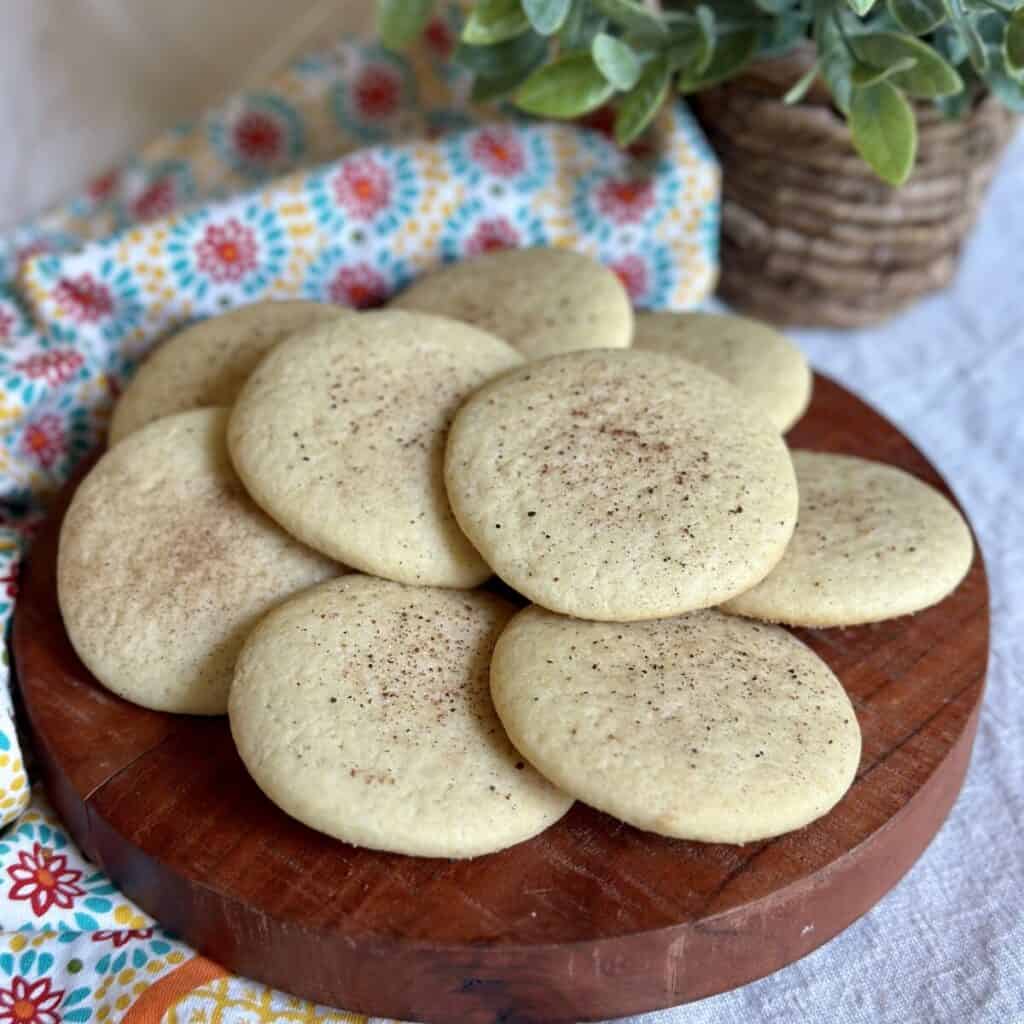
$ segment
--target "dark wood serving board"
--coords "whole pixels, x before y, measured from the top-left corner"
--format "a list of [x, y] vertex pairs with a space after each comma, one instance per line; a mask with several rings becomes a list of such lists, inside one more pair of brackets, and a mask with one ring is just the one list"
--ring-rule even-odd
[[[986, 577], [980, 554], [963, 584], [942, 604], [916, 616], [856, 629], [798, 632], [832, 666], [852, 697], [863, 732], [863, 757], [854, 787], [829, 815], [797, 833], [747, 846], [702, 845], [647, 835], [580, 804], [542, 836], [495, 855], [459, 862], [388, 855], [354, 848], [315, 833], [279, 812], [248, 778], [232, 745], [226, 722], [149, 712], [102, 690], [76, 657], [62, 627], [55, 592], [55, 558], [66, 493], [40, 534], [23, 577], [13, 634], [18, 679], [48, 792], [78, 844], [132, 899], [184, 939], [231, 970], [314, 1000], [372, 1014], [429, 1022], [567, 1022], [614, 1017], [693, 1000], [746, 983], [789, 964], [829, 940], [880, 900], [920, 856], [954, 804], [968, 765], [985, 679], [989, 627]], [[895, 464], [946, 490], [930, 463], [889, 423], [835, 383], [818, 377], [813, 407], [790, 435], [792, 445], [868, 456]]]

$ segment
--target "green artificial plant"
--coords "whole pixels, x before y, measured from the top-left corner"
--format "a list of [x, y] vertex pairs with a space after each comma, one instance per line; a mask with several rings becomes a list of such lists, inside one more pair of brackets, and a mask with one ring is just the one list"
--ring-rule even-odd
[[[989, 91], [1014, 110], [1024, 111], [1024, 0], [684, 0], [662, 3], [633, 0], [479, 0], [469, 5], [455, 59], [474, 73], [474, 98], [481, 101], [508, 99], [527, 113], [553, 118], [576, 119], [611, 101], [615, 107], [615, 136], [625, 146], [647, 127], [670, 92], [694, 93], [732, 78], [757, 58], [778, 56], [809, 41], [815, 46], [816, 62], [786, 93], [786, 102], [799, 103], [818, 75], [826, 82], [837, 108], [846, 116], [857, 152], [890, 184], [903, 184], [914, 166], [917, 136], [912, 100], [934, 101], [950, 118], [964, 115], [982, 92]], [[418, 36], [433, 13], [434, 0], [378, 0], [378, 28], [385, 45], [402, 49]]]

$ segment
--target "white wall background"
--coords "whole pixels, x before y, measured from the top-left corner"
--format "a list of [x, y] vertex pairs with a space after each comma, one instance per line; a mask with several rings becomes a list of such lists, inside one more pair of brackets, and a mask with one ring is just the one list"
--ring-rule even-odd
[[264, 77], [306, 46], [348, 30], [363, 30], [372, 25], [373, 0], [40, 0], [4, 0], [0, 5], [0, 231], [72, 195], [84, 181], [113, 164], [161, 130], [193, 115], [232, 89]]

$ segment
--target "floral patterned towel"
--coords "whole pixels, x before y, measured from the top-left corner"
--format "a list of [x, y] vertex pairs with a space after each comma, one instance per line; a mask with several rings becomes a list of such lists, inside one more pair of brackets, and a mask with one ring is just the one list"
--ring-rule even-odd
[[[508, 118], [488, 121], [466, 101], [468, 82], [446, 62], [456, 37], [454, 10], [431, 23], [411, 56], [401, 59], [371, 43], [351, 41], [296, 63], [261, 91], [239, 95], [200, 120], [161, 137], [123, 167], [96, 180], [74, 202], [0, 240], [0, 621], [8, 627], [16, 594], [19, 557], [53, 494], [85, 454], [102, 440], [111, 402], [140, 359], [157, 338], [191, 320], [255, 299], [303, 296], [358, 307], [379, 303], [419, 272], [443, 262], [501, 247], [545, 244], [573, 247], [599, 257], [619, 273], [638, 305], [686, 309], [708, 295], [715, 277], [718, 169], [689, 113], [680, 105], [667, 110], [649, 137], [626, 155], [609, 142], [609, 118], [599, 112], [585, 130]], [[102, 1021], [350, 1021], [364, 1018], [311, 1005], [233, 976], [165, 934], [78, 853], [39, 792], [30, 788], [12, 712], [5, 648], [0, 673], [0, 874], [0, 1024]]]

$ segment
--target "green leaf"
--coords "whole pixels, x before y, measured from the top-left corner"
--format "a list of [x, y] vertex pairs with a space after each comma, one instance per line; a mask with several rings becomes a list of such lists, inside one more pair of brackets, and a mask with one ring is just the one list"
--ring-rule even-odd
[[936, 105], [946, 119], [951, 120], [959, 120], [970, 110], [973, 104], [973, 95], [966, 89], [961, 93], [945, 97], [940, 97], [935, 100]]
[[707, 67], [712, 54], [712, 49], [703, 35], [695, 30], [685, 35], [680, 34], [675, 37], [673, 43], [664, 51], [663, 55], [672, 70], [676, 71], [680, 70], [695, 77]]
[[849, 112], [852, 90], [852, 77], [853, 59], [834, 18], [826, 10], [815, 19], [815, 36], [822, 76], [827, 84], [837, 107], [845, 113]]
[[806, 71], [783, 96], [783, 102], [788, 105], [793, 105], [799, 103], [805, 96], [819, 74], [819, 64], [816, 62], [813, 66]]
[[767, 57], [784, 55], [805, 39], [808, 33], [809, 21], [803, 14], [787, 13], [769, 20], [760, 33], [758, 45], [759, 56]]
[[1006, 21], [1005, 15], [990, 10], [983, 14], [968, 19], [974, 25], [983, 41], [986, 45], [1001, 51], [1005, 37]]
[[853, 143], [857, 151], [882, 179], [895, 186], [903, 184], [910, 175], [916, 157], [917, 135], [913, 112], [907, 100], [891, 82], [884, 81], [865, 88], [855, 87], [852, 94], [849, 120]]
[[986, 76], [986, 84], [995, 96], [1009, 109], [1017, 113], [1024, 113], [1024, 83], [1000, 70], [994, 69]]
[[989, 46], [990, 65], [983, 77], [972, 71], [978, 77], [981, 88], [986, 88], [1008, 108], [1017, 113], [1024, 113], [1024, 80], [1010, 73], [1006, 67], [1002, 46]]
[[891, 75], [892, 84], [909, 95], [918, 98], [932, 98], [957, 93], [963, 89], [963, 82], [956, 70], [950, 65], [929, 45], [912, 37], [890, 32], [877, 32], [856, 35], [853, 39], [854, 46], [858, 59], [877, 68], [888, 69], [899, 61], [909, 58], [914, 61], [913, 66], [905, 70], [901, 70]]
[[522, 7], [531, 25], [536, 32], [544, 36], [550, 36], [559, 31], [565, 23], [572, 6], [572, 0], [522, 0]]
[[791, 0], [754, 0], [755, 6], [766, 13], [772, 15], [779, 15], [783, 14], [793, 7]]
[[746, 66], [752, 58], [756, 50], [758, 37], [754, 30], [745, 30], [720, 37], [709, 61], [703, 70], [695, 74], [681, 73], [679, 84], [680, 91], [686, 94], [696, 92], [725, 80], [736, 74]]
[[454, 53], [454, 60], [478, 77], [496, 78], [507, 78], [520, 72], [522, 79], [545, 58], [549, 49], [548, 41], [531, 30], [508, 41], [490, 46], [471, 46], [461, 42]]
[[965, 14], [961, 5], [961, 0], [943, 0], [949, 18], [961, 40], [973, 67], [982, 74], [989, 68], [989, 55], [981, 35], [973, 23]]
[[591, 6], [590, 0], [573, 0], [567, 19], [559, 32], [559, 42], [563, 52], [588, 49], [595, 34], [603, 29], [607, 20], [602, 13]]
[[549, 51], [548, 40], [531, 30], [518, 37], [499, 44], [475, 47], [460, 44], [455, 53], [455, 60], [474, 74], [471, 98], [476, 102], [488, 102], [508, 96], [516, 90], [534, 70], [544, 63]]
[[634, 88], [624, 96], [619, 104], [614, 126], [616, 141], [622, 146], [629, 145], [646, 129], [661, 107], [668, 92], [671, 75], [669, 63], [664, 57], [658, 57], [647, 64]]
[[614, 91], [613, 85], [605, 79], [589, 53], [574, 53], [560, 57], [552, 63], [535, 71], [522, 85], [515, 96], [515, 104], [528, 113], [548, 117], [569, 119], [589, 113], [607, 101]]
[[852, 71], [852, 81], [855, 86], [865, 87], [892, 78], [896, 75], [913, 67], [915, 63], [914, 59], [908, 57], [899, 60], [889, 67], [883, 68], [856, 62]]
[[948, 62], [956, 68], [968, 59], [967, 48], [961, 35], [956, 28], [947, 22], [936, 30], [931, 41], [937, 52], [945, 58]]
[[472, 45], [489, 45], [499, 43], [519, 35], [530, 27], [529, 22], [518, 0], [478, 0], [467, 21], [462, 34], [462, 41]]
[[715, 17], [713, 9], [703, 3], [697, 6], [695, 13], [697, 25], [700, 31], [706, 38], [709, 44], [709, 48], [713, 48], [715, 36]]
[[1024, 0], [962, 0], [963, 6], [968, 10], [979, 11], [983, 12], [988, 11], [997, 10], [1007, 14], [1013, 13], [1018, 10], [1024, 7]]
[[648, 33], [663, 37], [667, 35], [667, 29], [665, 23], [643, 4], [633, 0], [592, 0], [593, 5], [613, 22], [629, 30]]
[[434, 0], [378, 0], [376, 12], [376, 23], [377, 33], [384, 46], [393, 50], [402, 50], [412, 43], [422, 32], [426, 25], [434, 8]]
[[847, 0], [848, 6], [859, 16], [863, 16], [867, 15], [875, 4], [876, 0]]
[[1007, 21], [1002, 50], [1003, 62], [1008, 72], [1015, 77], [1024, 77], [1024, 8], [1013, 14]]
[[640, 76], [642, 65], [636, 54], [628, 44], [618, 38], [602, 32], [595, 36], [591, 50], [595, 64], [607, 80], [619, 91], [628, 91], [635, 86]]
[[888, 6], [891, 14], [902, 27], [915, 36], [920, 36], [930, 33], [946, 20], [946, 12], [941, 0], [888, 0]]
[[671, 71], [682, 70], [685, 75], [696, 76], [704, 71], [711, 59], [715, 44], [715, 15], [710, 8], [702, 4], [697, 7], [694, 15], [674, 23], [671, 30], [670, 42], [663, 52], [667, 60]]
[[958, 25], [964, 40], [972, 66], [980, 73], [984, 73], [990, 66], [990, 58], [982, 37], [975, 26], [969, 20], [965, 20]]
[[[750, 0], [714, 0], [713, 5], [716, 16], [720, 19], [731, 23], [744, 18], [751, 23], [764, 16]], [[669, 0], [669, 2], [662, 2], [661, 6], [668, 9], [664, 15], [669, 21], [680, 19], [687, 19], [693, 16], [689, 12], [695, 5], [695, 0]], [[832, 0], [814, 0], [812, 1], [831, 4]], [[672, 8], [682, 8], [684, 13], [678, 13]], [[742, 27], [753, 27], [753, 24], [746, 24]]]
[[531, 73], [532, 69], [525, 72], [516, 72], [495, 77], [478, 77], [473, 80], [470, 97], [473, 102], [480, 103], [488, 103], [509, 97], [516, 91]]

